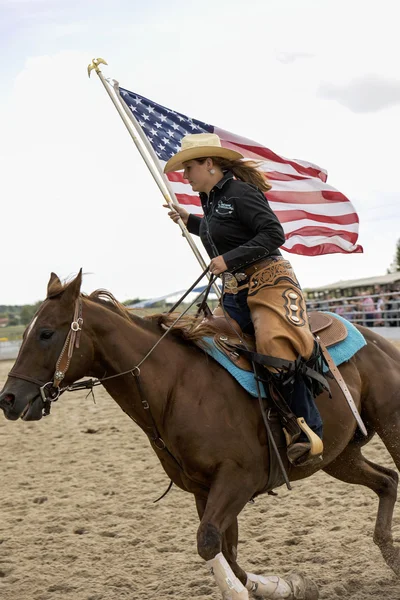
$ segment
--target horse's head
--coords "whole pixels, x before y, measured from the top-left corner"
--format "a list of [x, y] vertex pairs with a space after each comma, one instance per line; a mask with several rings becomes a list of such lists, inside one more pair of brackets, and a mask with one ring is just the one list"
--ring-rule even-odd
[[82, 270], [77, 277], [65, 286], [53, 272], [48, 283], [47, 297], [24, 332], [23, 342], [14, 366], [0, 395], [0, 407], [8, 420], [16, 420], [21, 417], [25, 420], [38, 420], [48, 412], [51, 401], [59, 397], [59, 389], [84, 376], [93, 358], [93, 348], [89, 338], [81, 328], [83, 324], [82, 311], [82, 298], [80, 292]]

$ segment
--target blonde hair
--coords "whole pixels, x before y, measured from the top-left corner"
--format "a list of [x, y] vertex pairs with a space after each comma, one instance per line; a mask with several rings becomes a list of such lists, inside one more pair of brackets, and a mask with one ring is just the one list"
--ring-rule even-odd
[[[272, 186], [270, 185], [266, 176], [259, 168], [260, 162], [249, 160], [244, 161], [241, 159], [230, 160], [225, 158], [217, 157], [208, 157], [212, 159], [213, 163], [223, 171], [230, 170], [236, 178], [244, 182], [249, 183], [254, 185], [263, 192], [268, 192]], [[194, 159], [202, 164], [207, 158]]]

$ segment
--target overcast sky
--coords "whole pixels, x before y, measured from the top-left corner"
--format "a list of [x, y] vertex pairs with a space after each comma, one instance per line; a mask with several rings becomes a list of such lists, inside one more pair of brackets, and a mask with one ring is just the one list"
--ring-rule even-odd
[[197, 278], [200, 269], [178, 227], [168, 220], [161, 196], [97, 76], [87, 77], [87, 66], [94, 57], [104, 57], [110, 65], [103, 68], [104, 76], [117, 79], [121, 85], [182, 113], [255, 140], [285, 156], [313, 162], [328, 170], [328, 182], [350, 197], [360, 216], [360, 239], [365, 254], [310, 257], [288, 255], [304, 288], [338, 280], [384, 274], [392, 262], [400, 232], [400, 190], [399, 177], [400, 101], [398, 0], [374, 2], [367, 0], [170, 0], [95, 0], [0, 0], [0, 94], [1, 258], [0, 304], [32, 303], [44, 297], [50, 270], [65, 278], [84, 268], [84, 292], [107, 287], [119, 300], [157, 296], [185, 288]]

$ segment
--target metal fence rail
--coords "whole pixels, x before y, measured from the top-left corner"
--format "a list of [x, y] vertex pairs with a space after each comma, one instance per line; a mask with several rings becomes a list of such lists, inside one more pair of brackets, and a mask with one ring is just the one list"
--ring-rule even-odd
[[0, 360], [7, 360], [14, 359], [17, 357], [22, 340], [18, 340], [14, 341], [4, 341], [0, 342]]
[[366, 293], [360, 296], [355, 296], [336, 298], [330, 297], [319, 299], [307, 300], [307, 311], [316, 310], [329, 311], [337, 314], [356, 324], [363, 325], [369, 327], [400, 327], [400, 291], [386, 292], [371, 294]]

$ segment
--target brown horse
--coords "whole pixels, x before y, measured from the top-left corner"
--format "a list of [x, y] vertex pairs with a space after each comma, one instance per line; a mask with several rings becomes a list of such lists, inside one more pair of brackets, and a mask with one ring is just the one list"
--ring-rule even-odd
[[[169, 334], [146, 356], [165, 332], [157, 319], [142, 319], [132, 315], [107, 292], [97, 291], [86, 297], [80, 293], [81, 273], [66, 286], [53, 273], [49, 281], [47, 298], [26, 331], [20, 353], [0, 396], [0, 405], [7, 419], [38, 420], [58, 396], [59, 386], [67, 386], [85, 376], [96, 377], [125, 412], [146, 432], [165, 471], [176, 485], [194, 495], [200, 522], [197, 539], [199, 553], [211, 569], [225, 600], [247, 599], [250, 590], [257, 597], [313, 600], [319, 596], [314, 584], [295, 574], [284, 580], [273, 576], [265, 578], [246, 573], [237, 563], [238, 515], [250, 499], [268, 490], [269, 459], [267, 438], [258, 405], [234, 379], [202, 350], [178, 336]], [[379, 496], [379, 504], [374, 537], [386, 562], [396, 574], [400, 574], [400, 551], [394, 547], [391, 532], [392, 515], [397, 493], [398, 476], [395, 471], [375, 464], [363, 457], [360, 448], [378, 433], [399, 469], [400, 465], [400, 354], [391, 343], [361, 327], [368, 344], [340, 369], [367, 426], [368, 439], [359, 435], [351, 412], [338, 388], [333, 384], [331, 400], [325, 393], [318, 398], [318, 405], [324, 421], [324, 457], [319, 467], [293, 468], [289, 474], [292, 481], [310, 476], [320, 468], [340, 481], [367, 486]]]

